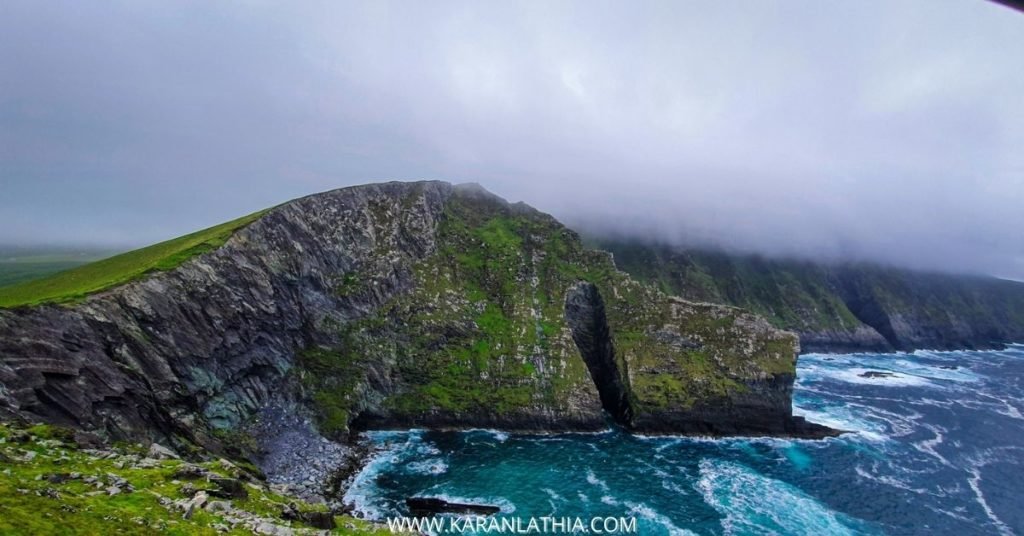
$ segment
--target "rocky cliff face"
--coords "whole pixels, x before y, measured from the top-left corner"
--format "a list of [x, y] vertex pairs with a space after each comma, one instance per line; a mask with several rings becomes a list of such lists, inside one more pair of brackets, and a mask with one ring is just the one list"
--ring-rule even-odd
[[798, 332], [803, 351], [822, 352], [886, 351], [922, 349], [977, 349], [1001, 347], [1001, 343], [1024, 340], [1024, 284], [992, 278], [926, 273], [860, 264], [824, 265], [800, 261], [771, 259], [700, 250], [689, 250], [635, 241], [597, 240], [595, 244], [614, 253], [617, 265], [639, 279], [684, 298], [737, 305], [765, 316], [774, 326]]
[[477, 188], [428, 183], [392, 183], [348, 188], [295, 200], [273, 209], [232, 236], [222, 247], [193, 258], [177, 268], [91, 296], [80, 303], [0, 310], [0, 413], [95, 430], [113, 438], [145, 437], [215, 448], [251, 415], [275, 400], [297, 401], [312, 410], [321, 432], [342, 437], [351, 427], [490, 427], [517, 430], [591, 430], [605, 427], [608, 416], [629, 428], [649, 432], [760, 433], [818, 436], [829, 432], [791, 417], [790, 398], [797, 339], [753, 315], [731, 307], [687, 302], [667, 295], [616, 270], [607, 254], [583, 248], [577, 236], [550, 217], [521, 204], [509, 204]]

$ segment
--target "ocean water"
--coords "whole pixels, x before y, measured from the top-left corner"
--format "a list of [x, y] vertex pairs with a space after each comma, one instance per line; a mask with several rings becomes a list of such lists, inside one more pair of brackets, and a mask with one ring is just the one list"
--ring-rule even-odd
[[[820, 441], [755, 438], [718, 439], [632, 436], [614, 428], [604, 433], [549, 436], [519, 436], [490, 431], [448, 432], [375, 432], [370, 436], [382, 449], [356, 478], [347, 496], [364, 516], [377, 519], [404, 514], [406, 496], [427, 496], [498, 505], [504, 515], [519, 517], [542, 516], [636, 516], [640, 534], [1024, 534], [1024, 346], [1013, 346], [1003, 351], [890, 354], [803, 355], [799, 361], [795, 400], [796, 412], [816, 421], [853, 432], [838, 438]], [[890, 378], [866, 378], [859, 374], [869, 370], [891, 372]]]

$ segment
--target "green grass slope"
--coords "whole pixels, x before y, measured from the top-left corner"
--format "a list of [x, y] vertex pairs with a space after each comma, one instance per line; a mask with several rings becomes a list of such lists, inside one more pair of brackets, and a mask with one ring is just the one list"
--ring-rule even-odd
[[30, 280], [0, 288], [0, 308], [36, 305], [44, 303], [64, 303], [79, 300], [89, 295], [142, 277], [151, 272], [173, 269], [193, 257], [219, 247], [238, 230], [262, 216], [267, 211], [262, 211], [177, 238], [56, 273], [47, 277]]

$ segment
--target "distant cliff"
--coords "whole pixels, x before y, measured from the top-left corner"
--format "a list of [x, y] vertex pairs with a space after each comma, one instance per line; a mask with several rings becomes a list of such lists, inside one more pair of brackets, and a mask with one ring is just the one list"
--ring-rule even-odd
[[798, 332], [804, 352], [888, 351], [922, 349], [977, 349], [1001, 347], [1001, 343], [1024, 340], [1024, 284], [987, 277], [929, 273], [863, 264], [829, 265], [673, 247], [627, 240], [593, 240], [594, 245], [613, 253], [616, 265], [638, 279], [686, 299], [732, 304], [765, 316], [774, 326]]
[[323, 433], [340, 437], [353, 428], [427, 427], [444, 428], [486, 427], [537, 431], [602, 429], [608, 417], [633, 430], [651, 432], [819, 436], [830, 432], [790, 415], [797, 346], [796, 337], [739, 308], [680, 300], [617, 271], [607, 253], [585, 249], [576, 235], [549, 216], [522, 204], [510, 204], [476, 187], [427, 182], [378, 184], [343, 189], [299, 199], [265, 211], [181, 263], [68, 303], [22, 306], [0, 311], [0, 413], [96, 430], [112, 438], [148, 436], [180, 444], [197, 443], [211, 448], [261, 408], [281, 398], [302, 403], [313, 412]]

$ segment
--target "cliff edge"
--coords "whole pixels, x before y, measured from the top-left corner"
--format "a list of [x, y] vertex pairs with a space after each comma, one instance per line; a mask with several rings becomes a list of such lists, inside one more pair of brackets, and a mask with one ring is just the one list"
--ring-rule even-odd
[[216, 449], [245, 421], [272, 402], [289, 399], [310, 408], [322, 433], [342, 438], [352, 429], [410, 427], [453, 428], [486, 427], [525, 431], [594, 430], [606, 427], [609, 418], [632, 430], [651, 433], [756, 434], [820, 437], [834, 432], [791, 416], [791, 396], [798, 345], [796, 335], [774, 328], [762, 318], [733, 307], [683, 301], [616, 270], [608, 254], [584, 248], [577, 235], [547, 215], [522, 204], [510, 204], [478, 187], [421, 182], [377, 184], [347, 188], [298, 199], [262, 213], [217, 246], [163, 271], [59, 305], [47, 304], [0, 310], [0, 414], [93, 430], [111, 439], [146, 438]]

